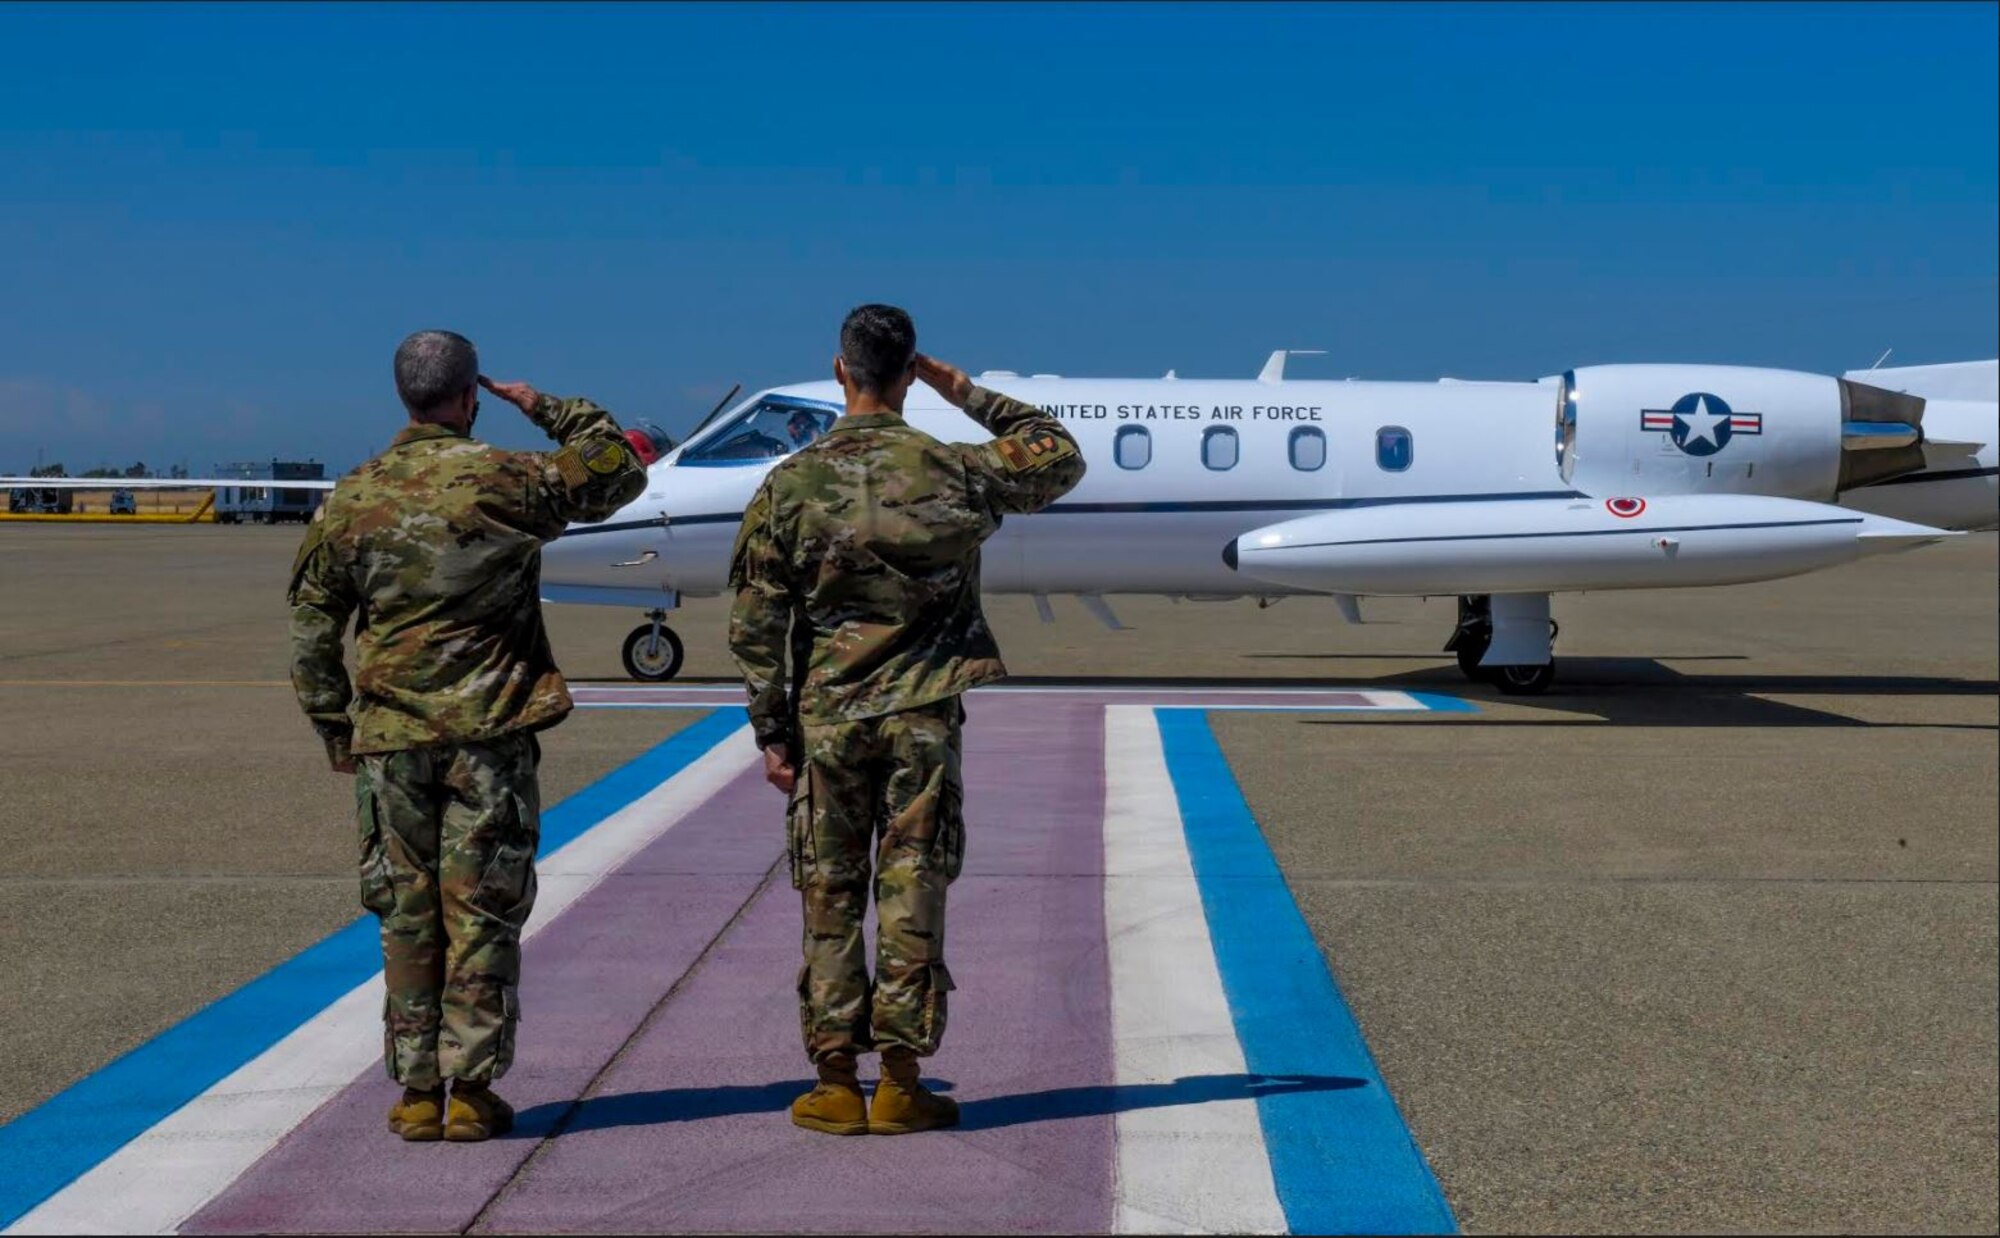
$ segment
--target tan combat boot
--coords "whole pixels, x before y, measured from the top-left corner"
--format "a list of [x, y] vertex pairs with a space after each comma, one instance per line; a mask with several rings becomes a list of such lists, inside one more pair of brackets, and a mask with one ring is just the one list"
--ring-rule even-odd
[[442, 1138], [444, 1131], [443, 1114], [445, 1099], [443, 1088], [426, 1091], [406, 1087], [400, 1099], [391, 1109], [388, 1122], [389, 1131], [408, 1141], [434, 1141]]
[[514, 1111], [507, 1103], [492, 1092], [489, 1085], [460, 1080], [453, 1084], [443, 1138], [454, 1142], [476, 1142], [507, 1133], [513, 1129]]
[[836, 1135], [859, 1135], [868, 1133], [870, 1128], [865, 1100], [860, 1088], [852, 1057], [842, 1056], [818, 1066], [819, 1081], [811, 1091], [797, 1098], [790, 1107], [792, 1123], [805, 1129]]
[[959, 1119], [959, 1107], [955, 1101], [928, 1091], [919, 1083], [919, 1059], [908, 1049], [892, 1048], [882, 1053], [883, 1074], [874, 1094], [869, 1114], [868, 1129], [875, 1134], [905, 1134], [957, 1126]]

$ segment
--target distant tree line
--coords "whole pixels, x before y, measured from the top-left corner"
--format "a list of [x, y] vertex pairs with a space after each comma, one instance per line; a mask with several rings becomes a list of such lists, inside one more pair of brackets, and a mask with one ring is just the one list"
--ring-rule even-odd
[[[157, 476], [144, 462], [136, 462], [121, 469], [116, 467], [102, 464], [79, 473], [77, 477], [89, 479], [153, 478]], [[37, 478], [66, 478], [71, 476], [62, 462], [56, 462], [31, 468], [26, 475]], [[188, 478], [189, 472], [185, 465], [171, 465], [165, 476], [169, 479]]]

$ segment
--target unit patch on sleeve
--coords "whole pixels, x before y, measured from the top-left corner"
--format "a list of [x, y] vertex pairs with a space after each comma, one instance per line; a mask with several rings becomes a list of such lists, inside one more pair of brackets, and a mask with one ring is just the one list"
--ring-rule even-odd
[[1041, 431], [1021, 439], [1004, 438], [997, 441], [996, 447], [1012, 471], [1019, 473], [1039, 470], [1074, 453], [1075, 449], [1071, 442], [1062, 436], [1048, 431]]
[[599, 475], [610, 475], [619, 471], [625, 464], [626, 447], [622, 444], [608, 439], [593, 439], [581, 447], [581, 456], [584, 464], [590, 471]]

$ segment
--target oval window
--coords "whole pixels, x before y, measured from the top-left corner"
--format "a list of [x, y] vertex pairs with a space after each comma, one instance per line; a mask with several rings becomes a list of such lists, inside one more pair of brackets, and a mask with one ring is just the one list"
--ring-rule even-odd
[[1399, 472], [1407, 470], [1413, 462], [1413, 440], [1410, 431], [1402, 427], [1391, 426], [1378, 429], [1376, 450], [1378, 466], [1385, 471]]
[[1300, 471], [1316, 471], [1325, 465], [1327, 455], [1326, 438], [1321, 430], [1311, 427], [1302, 427], [1293, 430], [1289, 437], [1289, 455], [1291, 466]]
[[1236, 466], [1239, 456], [1239, 442], [1237, 432], [1231, 427], [1212, 427], [1204, 432], [1201, 449], [1203, 465], [1212, 470], [1225, 471]]
[[1114, 439], [1114, 460], [1119, 467], [1130, 470], [1142, 469], [1149, 464], [1151, 455], [1150, 432], [1144, 427], [1129, 426], [1118, 429]]

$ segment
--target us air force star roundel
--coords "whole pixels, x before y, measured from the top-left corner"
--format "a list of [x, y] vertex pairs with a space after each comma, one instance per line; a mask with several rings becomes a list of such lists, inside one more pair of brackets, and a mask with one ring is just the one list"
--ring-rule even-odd
[[1645, 431], [1666, 431], [1678, 449], [1692, 456], [1705, 457], [1721, 451], [1736, 434], [1761, 435], [1762, 413], [1736, 413], [1717, 395], [1697, 392], [1683, 396], [1668, 409], [1642, 409], [1641, 428]]

